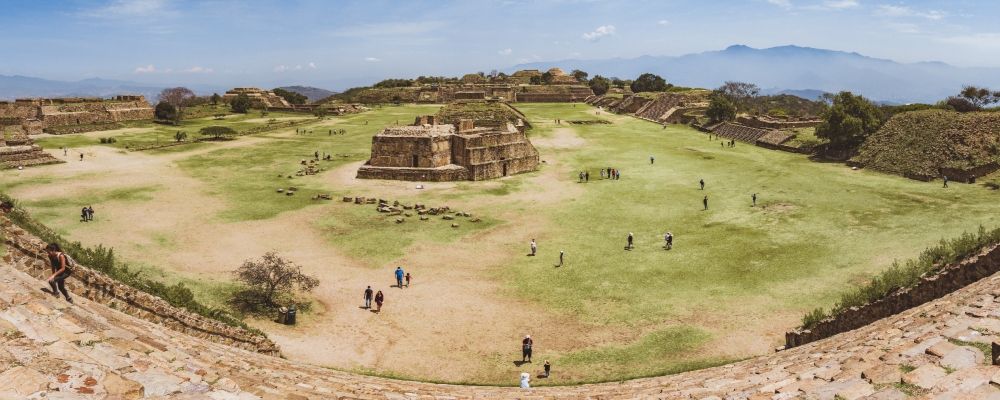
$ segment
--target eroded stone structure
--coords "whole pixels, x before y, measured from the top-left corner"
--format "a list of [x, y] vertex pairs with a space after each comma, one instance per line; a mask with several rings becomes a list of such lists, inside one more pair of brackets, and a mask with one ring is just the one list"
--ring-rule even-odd
[[[126, 121], [153, 120], [153, 109], [143, 96], [117, 96], [109, 99], [89, 98], [20, 99], [10, 102], [0, 100], [0, 119], [5, 120], [7, 125], [20, 125], [22, 131], [27, 134], [38, 134], [44, 132], [56, 133], [79, 132], [101, 129], [101, 125], [112, 124]], [[17, 121], [17, 124], [10, 124], [10, 121]]]
[[223, 96], [224, 102], [230, 102], [238, 96], [242, 94], [249, 97], [254, 108], [291, 107], [291, 104], [284, 99], [273, 92], [254, 87], [237, 87], [226, 92]]
[[24, 167], [56, 163], [63, 162], [43, 151], [41, 147], [33, 143], [31, 139], [23, 128], [20, 121], [15, 118], [0, 118], [0, 169]]
[[461, 119], [457, 121], [443, 121], [439, 116], [421, 116], [410, 126], [389, 126], [373, 137], [371, 159], [358, 170], [358, 178], [418, 181], [434, 181], [481, 180], [497, 178], [535, 170], [539, 162], [538, 152], [524, 134], [525, 125], [519, 121], [495, 120], [484, 117], [480, 119]]

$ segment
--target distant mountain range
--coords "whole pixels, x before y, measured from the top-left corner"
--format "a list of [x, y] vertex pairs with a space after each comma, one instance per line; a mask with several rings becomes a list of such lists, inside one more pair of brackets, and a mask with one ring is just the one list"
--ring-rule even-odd
[[720, 51], [713, 51], [677, 56], [643, 56], [635, 58], [622, 58], [587, 60], [564, 60], [521, 64], [510, 68], [507, 73], [522, 69], [544, 69], [559, 67], [568, 72], [573, 69], [580, 69], [590, 74], [633, 79], [643, 72], [656, 73], [675, 85], [714, 88], [729, 80], [752, 82], [772, 93], [784, 92], [802, 97], [813, 97], [826, 92], [850, 91], [862, 94], [876, 101], [898, 103], [921, 102], [935, 102], [957, 93], [963, 85], [971, 84], [1000, 88], [1000, 68], [963, 68], [939, 62], [904, 63], [869, 57], [856, 53], [795, 46], [786, 46], [758, 49], [742, 45], [734, 45]]
[[279, 88], [292, 92], [297, 93], [306, 97], [310, 103], [329, 97], [337, 93], [329, 90], [314, 87], [304, 86], [285, 86]]

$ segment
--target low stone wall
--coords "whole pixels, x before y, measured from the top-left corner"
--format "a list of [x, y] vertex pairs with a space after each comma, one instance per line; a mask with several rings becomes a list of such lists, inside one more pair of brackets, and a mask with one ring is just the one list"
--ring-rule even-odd
[[415, 181], [443, 182], [450, 181], [463, 181], [469, 179], [468, 171], [465, 167], [449, 168], [411, 168], [389, 167], [377, 167], [369, 165], [364, 165], [358, 169], [357, 179], [375, 179], [392, 180]]
[[822, 320], [810, 329], [799, 329], [786, 333], [786, 348], [798, 346], [862, 327], [883, 318], [898, 314], [906, 310], [942, 297], [1000, 271], [1000, 245], [994, 245], [956, 264], [946, 266], [939, 273], [925, 277], [914, 287], [898, 291], [884, 298], [860, 307], [853, 307], [832, 317]]
[[[116, 309], [125, 313], [169, 328], [199, 338], [269, 355], [280, 356], [280, 350], [277, 345], [264, 336], [192, 313], [172, 306], [164, 300], [124, 284], [104, 274], [81, 265], [76, 265], [71, 276], [66, 282], [67, 288], [76, 295]], [[43, 250], [45, 243], [14, 224], [8, 218], [0, 216], [0, 229], [7, 250], [3, 257], [3, 262], [40, 280], [45, 280], [52, 274], [48, 259]]]
[[955, 168], [940, 168], [940, 174], [948, 177], [950, 181], [973, 183], [976, 178], [984, 176], [994, 172], [1000, 169], [1000, 165], [996, 162], [992, 162], [972, 168], [963, 169]]

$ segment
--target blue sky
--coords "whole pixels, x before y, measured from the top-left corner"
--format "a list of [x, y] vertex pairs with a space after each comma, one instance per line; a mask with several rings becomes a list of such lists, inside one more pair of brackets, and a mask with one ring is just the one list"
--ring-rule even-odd
[[449, 75], [506, 68], [522, 62], [582, 58], [636, 57], [642, 55], [675, 55], [721, 49], [733, 44], [767, 47], [789, 44], [848, 51], [906, 62], [941, 61], [960, 66], [1000, 66], [1000, 1], [795, 0], [698, 1], [694, 0], [628, 1], [241, 1], [125, 0], [36, 1], [0, 0], [4, 12], [0, 13], [0, 74], [71, 80], [98, 77], [161, 84], [214, 84], [218, 86], [308, 84], [334, 89], [388, 77], [414, 77], [418, 75]]

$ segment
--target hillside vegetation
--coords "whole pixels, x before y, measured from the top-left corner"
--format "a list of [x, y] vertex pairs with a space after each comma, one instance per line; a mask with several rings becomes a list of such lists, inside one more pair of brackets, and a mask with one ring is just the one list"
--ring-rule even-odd
[[969, 168], [983, 165], [997, 160], [1000, 137], [1000, 113], [986, 112], [960, 113], [941, 110], [923, 110], [903, 113], [894, 116], [887, 122], [862, 145], [856, 159], [868, 168], [903, 175], [938, 176], [938, 168]]

